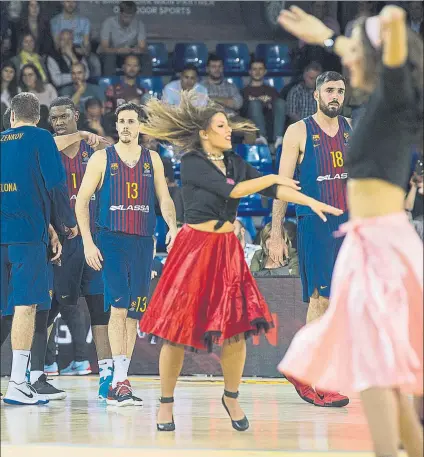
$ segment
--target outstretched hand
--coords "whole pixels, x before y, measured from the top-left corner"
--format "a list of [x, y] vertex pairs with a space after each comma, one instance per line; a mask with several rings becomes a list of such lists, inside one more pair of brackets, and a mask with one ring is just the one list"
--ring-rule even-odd
[[316, 200], [314, 200], [310, 205], [310, 207], [314, 213], [315, 212], [324, 222], [327, 222], [327, 219], [324, 213], [326, 213], [331, 214], [336, 216], [340, 216], [344, 212], [342, 210]]
[[333, 31], [320, 20], [314, 16], [307, 13], [297, 6], [291, 6], [289, 9], [281, 11], [278, 19], [279, 24], [290, 33], [300, 39], [309, 44], [322, 45], [325, 40], [332, 37]]

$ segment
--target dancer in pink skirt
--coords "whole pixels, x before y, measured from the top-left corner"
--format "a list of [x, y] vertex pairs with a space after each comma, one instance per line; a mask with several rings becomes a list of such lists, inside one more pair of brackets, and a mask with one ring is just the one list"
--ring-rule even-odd
[[405, 189], [409, 178], [412, 145], [418, 141], [422, 142], [423, 100], [423, 45], [419, 36], [406, 28], [406, 12], [398, 6], [386, 6], [378, 17], [359, 20], [350, 39], [336, 35], [319, 20], [296, 7], [281, 13], [280, 22], [285, 29], [310, 44], [320, 44], [340, 55], [349, 72], [352, 87], [366, 90], [371, 96], [366, 112], [353, 134], [346, 162], [349, 175], [348, 196], [350, 219], [340, 230], [346, 237], [335, 266], [329, 308], [323, 317], [309, 324], [298, 332], [279, 368], [283, 373], [324, 390], [341, 390], [346, 393], [360, 392], [361, 397], [372, 435], [376, 456], [395, 457], [401, 441], [411, 457], [423, 456], [422, 430], [407, 394], [423, 395], [423, 245], [404, 212]]

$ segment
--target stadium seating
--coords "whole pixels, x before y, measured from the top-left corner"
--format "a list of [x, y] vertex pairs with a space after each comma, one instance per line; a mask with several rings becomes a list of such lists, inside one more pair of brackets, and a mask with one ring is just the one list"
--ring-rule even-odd
[[100, 77], [97, 82], [97, 85], [104, 91], [105, 91], [107, 87], [120, 81], [121, 77], [119, 76], [112, 76], [108, 77]]
[[264, 60], [267, 68], [267, 73], [270, 75], [274, 75], [274, 74], [287, 76], [292, 75], [293, 71], [290, 57], [289, 52], [289, 48], [287, 45], [269, 44], [258, 44], [255, 53], [255, 57]]
[[229, 44], [225, 43], [221, 43], [216, 46], [216, 52], [219, 57], [223, 59], [224, 65], [224, 73], [227, 75], [247, 75], [249, 70], [250, 56], [248, 48], [245, 43], [235, 43]]
[[249, 196], [241, 198], [238, 212], [238, 216], [242, 217], [251, 216], [267, 216], [270, 214], [272, 206], [272, 200], [264, 197], [258, 194], [254, 194]]
[[161, 98], [162, 93], [163, 89], [163, 82], [161, 77], [159, 76], [155, 76], [151, 77], [138, 77], [137, 80], [138, 84], [148, 90], [149, 94], [155, 97], [160, 98]]
[[241, 222], [249, 233], [253, 241], [255, 239], [257, 232], [254, 222], [252, 217], [238, 217], [237, 219]]
[[174, 149], [172, 145], [160, 144], [159, 147], [159, 155], [162, 157], [170, 158], [173, 164], [174, 174], [175, 179], [178, 180], [180, 179], [180, 166], [181, 162], [179, 158], [175, 155]]
[[271, 153], [269, 147], [266, 145], [255, 145], [239, 144], [237, 147], [237, 153], [245, 160], [261, 172], [265, 174], [269, 174], [273, 173], [273, 169]]
[[152, 69], [154, 75], [167, 75], [171, 74], [169, 58], [167, 49], [164, 43], [158, 42], [153, 42], [148, 44], [148, 50], [150, 55], [152, 59]]
[[207, 46], [203, 43], [178, 43], [175, 45], [174, 52], [173, 65], [176, 72], [181, 72], [186, 64], [191, 64], [196, 66], [199, 70], [200, 74], [205, 74], [206, 70], [206, 66], [208, 57], [208, 51]]
[[284, 81], [283, 77], [271, 76], [266, 76], [264, 79], [264, 83], [270, 86], [275, 88], [278, 91], [276, 92], [280, 92], [284, 86]]

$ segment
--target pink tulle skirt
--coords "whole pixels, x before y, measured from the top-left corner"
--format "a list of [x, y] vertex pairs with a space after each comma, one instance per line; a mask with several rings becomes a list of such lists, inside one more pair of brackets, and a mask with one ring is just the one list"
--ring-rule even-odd
[[307, 325], [298, 332], [278, 368], [282, 373], [326, 391], [338, 391], [346, 394], [363, 391], [371, 387], [396, 387], [407, 393], [419, 395], [423, 393], [423, 244], [403, 212], [386, 216], [352, 221], [341, 226], [340, 231], [347, 234], [337, 260], [333, 276], [329, 308], [323, 317]]

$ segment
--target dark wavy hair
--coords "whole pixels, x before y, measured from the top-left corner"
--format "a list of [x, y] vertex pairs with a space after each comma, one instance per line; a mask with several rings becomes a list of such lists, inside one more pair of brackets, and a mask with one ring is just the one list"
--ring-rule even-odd
[[17, 96], [18, 90], [17, 71], [15, 66], [11, 61], [7, 61], [3, 63], [2, 63], [0, 71], [2, 73], [3, 69], [8, 67], [13, 69], [15, 73], [14, 76], [13, 80], [9, 83], [8, 87], [8, 91], [12, 99], [16, 94]]
[[29, 68], [33, 70], [36, 76], [36, 82], [35, 89], [37, 93], [41, 93], [44, 92], [45, 88], [44, 81], [43, 83], [42, 77], [39, 71], [35, 65], [31, 63], [29, 63], [24, 65], [21, 69], [20, 74], [20, 79], [19, 83], [21, 88], [25, 91], [29, 91], [28, 87], [24, 81], [23, 75], [25, 69]]
[[[415, 125], [411, 125], [412, 130], [411, 133], [417, 135], [417, 139], [421, 144], [423, 136], [423, 112], [424, 108], [423, 87], [423, 41], [420, 35], [409, 28], [407, 29], [408, 45], [408, 51], [407, 64], [410, 68], [412, 76], [413, 88], [415, 93], [416, 111], [416, 121]], [[363, 17], [357, 19], [356, 24], [360, 27], [361, 33], [361, 37], [364, 53], [364, 78], [366, 82], [375, 85], [378, 81], [382, 66], [382, 53], [381, 49], [375, 49], [372, 45], [366, 33], [365, 24], [367, 18]]]

